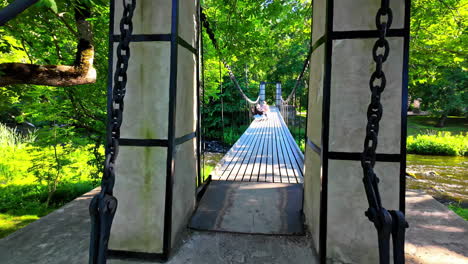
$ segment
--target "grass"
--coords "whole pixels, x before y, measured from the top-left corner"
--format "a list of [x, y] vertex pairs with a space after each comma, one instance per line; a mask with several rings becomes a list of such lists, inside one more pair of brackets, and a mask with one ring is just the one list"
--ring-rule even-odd
[[449, 207], [448, 208], [455, 212], [458, 215], [464, 219], [464, 220], [468, 221], [468, 208], [464, 208], [459, 205], [461, 204], [451, 204], [447, 206]]
[[209, 177], [211, 172], [213, 171], [214, 167], [215, 166], [205, 164], [203, 168], [203, 174], [202, 172], [203, 180], [205, 180]]
[[438, 118], [434, 117], [426, 116], [408, 116], [407, 123], [407, 132], [408, 136], [415, 136], [421, 134], [433, 133], [442, 132], [450, 132], [454, 135], [462, 133], [468, 131], [468, 119], [463, 117], [456, 117], [450, 116], [446, 121], [445, 126], [441, 128], [435, 127], [436, 123], [437, 125]]
[[26, 215], [22, 215], [18, 216], [9, 214], [0, 214], [0, 238], [6, 237], [6, 236], [36, 220], [40, 218], [40, 216], [36, 214]]
[[25, 180], [21, 183], [0, 186], [0, 238], [4, 237], [59, 208], [65, 204], [94, 188], [95, 184], [90, 181], [68, 182], [60, 184], [55, 192], [49, 205], [44, 205], [47, 198], [47, 192], [45, 187], [30, 180]]
[[97, 169], [91, 162], [94, 158], [89, 145], [75, 145], [65, 144], [71, 150], [67, 152], [59, 152], [62, 166], [58, 172], [59, 180], [55, 191], [49, 196], [49, 189], [52, 185], [50, 179], [58, 174], [54, 162], [46, 163], [50, 160], [54, 161], [54, 153], [49, 146], [35, 146], [36, 133], [21, 135], [15, 130], [0, 124], [0, 238], [4, 237], [47, 214], [95, 187], [97, 182], [92, 178]]

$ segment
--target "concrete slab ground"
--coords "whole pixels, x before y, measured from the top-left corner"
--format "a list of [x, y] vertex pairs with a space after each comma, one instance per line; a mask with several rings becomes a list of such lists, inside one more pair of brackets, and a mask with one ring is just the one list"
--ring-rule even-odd
[[[44, 217], [7, 237], [0, 240], [0, 264], [63, 264], [88, 263], [89, 225], [88, 204], [96, 189], [75, 200], [56, 211]], [[313, 264], [317, 263], [317, 257], [310, 243], [311, 239], [306, 236], [283, 236], [243, 235], [223, 233], [203, 232], [195, 232], [187, 231], [186, 237], [168, 263], [173, 264], [191, 263], [195, 264], [252, 263], [264, 263]], [[421, 192], [407, 191], [407, 216], [410, 223], [410, 228], [407, 233], [406, 251], [407, 255], [407, 263], [414, 264], [468, 263], [468, 223], [459, 217], [428, 195]], [[135, 264], [140, 262], [124, 260], [109, 260], [113, 264]]]
[[[89, 234], [90, 226], [88, 207], [90, 200], [98, 190], [93, 190], [56, 211], [36, 221], [7, 237], [0, 240], [0, 264], [75, 264], [88, 263]], [[311, 239], [305, 236], [278, 236], [256, 235], [245, 235], [222, 233], [187, 231], [184, 239], [178, 249], [174, 249], [175, 256], [165, 263], [172, 264], [182, 264], [186, 263], [197, 264], [240, 263], [269, 263], [273, 264], [288, 263], [302, 263], [315, 264], [317, 257], [311, 244]], [[118, 264], [144, 263], [139, 261], [121, 260], [109, 260], [107, 263]]]
[[406, 214], [410, 227], [407, 232], [405, 249], [406, 255], [406, 262], [412, 264], [440, 264], [444, 263], [457, 264], [468, 264], [468, 221], [464, 220], [453, 212], [430, 196], [421, 191], [407, 191], [406, 198], [407, 209]]
[[297, 235], [304, 234], [303, 222], [301, 213], [302, 205], [303, 188], [302, 184], [271, 183], [263, 182], [250, 182], [218, 181], [214, 180], [209, 185], [204, 195], [199, 204], [197, 209], [190, 222], [189, 227], [196, 230], [213, 231], [221, 231], [239, 233], [259, 234], [282, 235]]
[[[312, 250], [311, 239], [305, 236], [278, 236], [256, 235], [236, 234], [216, 232], [195, 231], [188, 233], [179, 249], [176, 249], [172, 258], [166, 263], [171, 264], [273, 264], [318, 264], [318, 258], [313, 249]], [[126, 260], [109, 260], [108, 263], [113, 264], [127, 264], [148, 263], [145, 262]]]

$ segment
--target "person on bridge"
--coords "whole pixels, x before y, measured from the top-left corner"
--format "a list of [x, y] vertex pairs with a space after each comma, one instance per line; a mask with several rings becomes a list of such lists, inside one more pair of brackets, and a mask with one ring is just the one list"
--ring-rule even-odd
[[263, 115], [263, 112], [262, 107], [258, 102], [253, 108], [253, 110], [254, 116], [259, 117]]
[[266, 101], [263, 101], [261, 106], [261, 110], [262, 110], [264, 116], [268, 119], [268, 114], [270, 110], [269, 106]]

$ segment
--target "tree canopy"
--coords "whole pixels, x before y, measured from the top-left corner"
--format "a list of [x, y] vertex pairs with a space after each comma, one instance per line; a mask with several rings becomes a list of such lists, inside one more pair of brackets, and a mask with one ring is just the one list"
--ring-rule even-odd
[[[27, 10], [16, 18], [0, 28], [0, 64], [15, 63], [41, 65], [77, 65], [77, 56], [82, 35], [76, 17], [77, 11], [85, 7], [89, 13], [85, 19], [92, 30], [92, 43], [94, 51], [93, 66], [97, 72], [95, 83], [90, 82], [79, 86], [68, 87], [13, 83], [0, 86], [0, 122], [15, 124], [26, 122], [39, 127], [47, 127], [54, 123], [61, 124], [61, 129], [67, 129], [71, 140], [87, 136], [94, 141], [101, 143], [105, 132], [109, 10], [108, 1], [100, 0], [75, 0], [69, 1], [41, 0], [37, 5]], [[284, 97], [290, 92], [308, 51], [310, 39], [312, 4], [310, 0], [285, 0], [281, 1], [267, 0], [203, 0], [202, 5], [214, 30], [222, 53], [217, 54], [205, 32], [204, 37], [205, 101], [211, 103], [213, 111], [217, 111], [220, 96], [231, 97], [236, 93], [226, 71], [221, 64], [221, 58], [228, 62], [250, 98], [257, 97], [259, 81], [282, 81]], [[466, 37], [468, 0], [412, 0], [410, 67], [410, 94], [412, 98], [422, 98], [425, 106], [434, 112], [441, 115], [466, 113], [467, 103], [466, 89], [467, 85]], [[274, 99], [274, 88], [270, 86], [267, 90], [267, 98]], [[0, 0], [0, 9], [13, 1]], [[299, 92], [303, 94], [307, 91], [302, 87]], [[213, 119], [214, 127], [218, 121]]]
[[421, 98], [424, 106], [435, 114], [441, 116], [466, 114], [468, 106], [468, 96], [467, 92], [468, 82], [468, 63], [467, 59], [468, 27], [468, 0], [413, 0], [412, 5], [410, 55], [409, 72], [410, 76], [409, 91], [412, 98]]

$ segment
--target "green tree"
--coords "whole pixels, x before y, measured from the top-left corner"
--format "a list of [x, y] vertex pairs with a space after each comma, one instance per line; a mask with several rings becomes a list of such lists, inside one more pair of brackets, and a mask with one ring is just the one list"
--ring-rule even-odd
[[[28, 84], [15, 82], [5, 84], [6, 80], [11, 81], [13, 75], [1, 75], [4, 81], [0, 87], [0, 121], [12, 125], [23, 123], [32, 125], [39, 128], [39, 138], [49, 137], [53, 130], [47, 129], [55, 124], [70, 131], [59, 143], [87, 145], [89, 141], [94, 142], [93, 152], [95, 156], [94, 165], [101, 165], [103, 160], [101, 149], [105, 137], [107, 88], [109, 8], [108, 1], [100, 0], [89, 0], [55, 1], [50, 0], [39, 2], [43, 5], [34, 6], [19, 15], [0, 29], [0, 67], [8, 67], [13, 64], [22, 65], [26, 67], [54, 65], [71, 65], [70, 67], [80, 68], [85, 57], [92, 63], [91, 67], [97, 72], [95, 80], [84, 81], [80, 76], [66, 76], [63, 82], [53, 82], [53, 78], [48, 82], [39, 84], [40, 79]], [[0, 0], [0, 8], [4, 7], [13, 0]], [[82, 83], [78, 86], [68, 87], [69, 85]], [[102, 166], [98, 166], [96, 177]], [[62, 69], [71, 69], [68, 66]]]
[[410, 56], [409, 72], [410, 76], [409, 90], [411, 98], [422, 98], [423, 106], [441, 118], [437, 126], [443, 126], [447, 115], [454, 114], [465, 114], [468, 106], [468, 94], [466, 93], [468, 85], [468, 69], [466, 47], [468, 40], [467, 32], [468, 26], [468, 0], [413, 0], [412, 5]]

